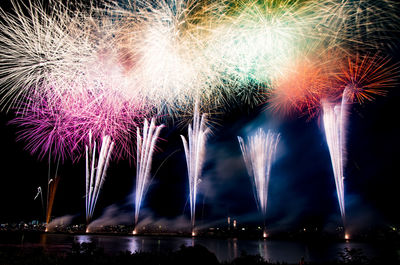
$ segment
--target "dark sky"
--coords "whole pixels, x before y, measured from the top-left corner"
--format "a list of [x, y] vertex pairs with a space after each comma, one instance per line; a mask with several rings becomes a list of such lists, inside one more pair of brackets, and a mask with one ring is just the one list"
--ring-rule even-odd
[[[340, 222], [340, 215], [336, 196], [334, 180], [327, 146], [321, 130], [321, 121], [317, 118], [312, 119], [293, 117], [278, 119], [261, 107], [246, 111], [236, 109], [218, 118], [207, 144], [207, 159], [202, 178], [197, 208], [198, 221], [210, 222], [230, 215], [243, 222], [257, 221], [257, 210], [250, 181], [243, 162], [237, 140], [237, 135], [245, 136], [246, 133], [259, 126], [280, 131], [282, 136], [276, 162], [272, 168], [268, 209], [268, 223], [277, 229], [308, 224], [314, 224], [326, 227]], [[352, 105], [350, 113], [347, 140], [347, 151], [348, 157], [345, 173], [346, 204], [349, 223], [374, 225], [400, 223], [398, 212], [400, 200], [400, 177], [399, 170], [400, 156], [399, 119], [396, 113], [399, 107], [400, 94], [399, 87], [389, 89], [388, 94], [364, 105]], [[13, 118], [12, 112], [0, 115], [0, 169], [1, 188], [0, 197], [0, 222], [28, 220], [42, 218], [40, 200], [33, 201], [38, 186], [45, 187], [47, 181], [48, 161], [41, 161], [24, 150], [24, 142], [16, 142], [16, 127], [6, 123]], [[161, 218], [173, 219], [184, 214], [189, 217], [186, 166], [180, 134], [186, 135], [186, 127], [170, 126], [163, 129], [161, 136], [164, 140], [159, 142], [160, 151], [155, 154], [152, 173], [159, 169], [147, 194], [143, 207], [154, 219]], [[78, 215], [76, 222], [83, 222], [85, 173], [84, 160], [73, 165], [67, 160], [59, 169], [61, 180], [56, 196], [53, 213], [55, 217], [69, 214]], [[133, 204], [130, 195], [134, 187], [135, 167], [124, 161], [112, 163], [95, 211], [95, 217], [101, 215], [105, 207], [115, 204], [123, 212], [133, 213]], [[399, 52], [395, 51], [391, 55], [399, 62]], [[54, 174], [55, 163], [51, 167]]]

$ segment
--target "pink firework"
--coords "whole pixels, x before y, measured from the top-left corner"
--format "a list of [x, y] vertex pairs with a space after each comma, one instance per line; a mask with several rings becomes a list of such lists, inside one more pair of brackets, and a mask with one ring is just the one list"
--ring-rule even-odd
[[135, 133], [135, 127], [141, 124], [144, 114], [142, 106], [138, 104], [132, 104], [131, 102], [123, 101], [118, 97], [107, 93], [103, 93], [99, 95], [94, 95], [91, 93], [86, 92], [74, 98], [69, 98], [70, 103], [66, 102], [64, 110], [67, 114], [74, 122], [74, 126], [81, 136], [85, 136], [81, 140], [88, 145], [87, 133], [91, 130], [93, 139], [99, 141], [107, 134], [115, 144], [113, 157], [117, 159], [133, 157], [133, 145]]
[[17, 134], [17, 140], [26, 142], [26, 149], [32, 154], [38, 155], [39, 159], [43, 159], [48, 154], [56, 159], [60, 158], [63, 162], [67, 158], [75, 159], [76, 155], [80, 153], [79, 146], [79, 138], [78, 138], [75, 130], [73, 121], [66, 115], [60, 105], [50, 105], [46, 97], [35, 96], [27, 99], [16, 112], [17, 116], [9, 123], [18, 125], [19, 130]]
[[108, 134], [115, 143], [113, 155], [113, 159], [132, 158], [133, 156], [134, 128], [140, 124], [143, 116], [142, 106], [132, 104], [126, 101], [122, 101], [118, 102], [119, 98], [108, 94], [104, 92], [99, 94], [95, 95], [89, 91], [84, 91], [79, 94], [77, 93], [60, 98], [53, 104], [49, 104], [48, 96], [40, 95], [30, 98], [17, 111], [17, 117], [10, 123], [17, 124], [20, 129], [18, 133], [18, 140], [22, 140], [26, 142], [26, 149], [32, 153], [38, 155], [41, 160], [48, 154], [55, 158], [59, 158], [63, 160], [67, 158], [77, 161], [83, 154], [82, 150], [88, 142], [88, 132], [92, 131], [93, 139], [98, 141]]

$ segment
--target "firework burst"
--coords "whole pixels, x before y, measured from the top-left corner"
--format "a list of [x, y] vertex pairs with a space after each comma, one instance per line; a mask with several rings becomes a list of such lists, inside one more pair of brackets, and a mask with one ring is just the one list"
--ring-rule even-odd
[[320, 36], [324, 41], [326, 45], [333, 47], [341, 47], [348, 51], [361, 51], [365, 50], [374, 51], [387, 47], [392, 47], [393, 43], [396, 39], [400, 29], [398, 21], [400, 12], [400, 2], [391, 0], [370, 1], [358, 0], [326, 0], [324, 1], [311, 1], [311, 5], [320, 20], [316, 28]]
[[29, 99], [16, 111], [17, 117], [13, 119], [10, 123], [18, 126], [19, 130], [17, 134], [17, 140], [26, 142], [25, 148], [32, 154], [38, 155], [39, 159], [43, 159], [48, 154], [56, 160], [60, 159], [63, 161], [68, 158], [75, 159], [80, 150], [79, 139], [74, 129], [75, 125], [73, 121], [64, 111], [59, 105], [50, 105], [46, 97], [42, 97], [39, 95]]
[[364, 103], [366, 101], [372, 101], [376, 95], [385, 95], [387, 89], [397, 85], [399, 74], [398, 70], [399, 68], [398, 64], [392, 64], [389, 58], [379, 56], [378, 54], [372, 55], [368, 55], [362, 56], [358, 54], [354, 56], [350, 56], [340, 64], [340, 71], [335, 76], [335, 85], [344, 93], [345, 89], [349, 95], [349, 101], [352, 102]]
[[32, 94], [45, 89], [59, 89], [66, 88], [66, 86], [54, 86], [50, 84], [64, 84], [78, 76], [83, 62], [87, 61], [94, 48], [89, 40], [81, 35], [85, 32], [79, 30], [80, 14], [79, 9], [76, 16], [72, 16], [70, 8], [55, 1], [50, 1], [51, 8], [46, 8], [37, 1], [33, 2], [29, 1], [27, 5], [23, 4], [16, 0], [11, 0], [14, 13], [10, 13], [0, 10], [2, 18], [0, 25], [2, 29], [0, 33], [0, 82], [3, 86], [1, 92], [1, 102], [4, 107], [12, 107], [17, 106]]

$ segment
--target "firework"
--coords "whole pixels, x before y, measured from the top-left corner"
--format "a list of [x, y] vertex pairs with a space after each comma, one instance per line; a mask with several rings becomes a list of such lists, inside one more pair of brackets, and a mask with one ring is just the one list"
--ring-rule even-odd
[[89, 131], [89, 145], [86, 145], [86, 203], [85, 201], [86, 209], [86, 220], [88, 224], [89, 224], [93, 216], [98, 197], [102, 186], [103, 186], [111, 155], [113, 150], [114, 144], [109, 136], [104, 136], [100, 147], [100, 151], [98, 155], [96, 155], [96, 141], [92, 142], [92, 135]]
[[[251, 178], [253, 185], [255, 198], [259, 209], [263, 215], [264, 222], [266, 216], [268, 197], [268, 190], [270, 179], [271, 166], [275, 156], [276, 151], [280, 138], [280, 134], [273, 133], [269, 130], [267, 134], [260, 128], [253, 136], [249, 136], [247, 140], [247, 145], [242, 138], [238, 136], [238, 139], [248, 173]], [[264, 235], [266, 235], [265, 226], [265, 222], [264, 225]]]
[[345, 224], [345, 209], [344, 186], [344, 175], [345, 153], [345, 134], [347, 118], [347, 112], [349, 95], [345, 89], [341, 104], [330, 104], [327, 102], [322, 102], [323, 112], [323, 116], [324, 130], [330, 154], [335, 181], [338, 200], [343, 223]]
[[40, 194], [41, 202], [41, 208], [42, 206], [43, 215], [44, 213], [45, 215], [44, 210], [45, 212], [44, 207], [43, 194], [41, 186], [40, 185], [37, 189], [37, 192], [34, 198], [35, 201], [39, 196]]
[[46, 214], [46, 224], [49, 224], [53, 207], [55, 196], [58, 185], [60, 179], [61, 178], [57, 176], [53, 179], [50, 179], [48, 183], [48, 194]]
[[334, 61], [325, 60], [323, 63], [319, 58], [311, 57], [301, 57], [289, 64], [284, 68], [283, 75], [274, 79], [272, 83], [273, 89], [267, 90], [268, 100], [268, 108], [270, 108], [276, 113], [282, 114], [286, 115], [295, 112], [303, 114], [305, 112], [312, 116], [318, 111], [321, 95], [325, 96], [333, 90], [331, 84], [330, 78], [333, 72]]
[[[63, 5], [56, 1], [50, 1], [48, 9], [37, 1], [30, 1], [25, 5], [16, 0], [11, 0], [14, 14], [0, 10], [2, 18], [0, 25], [2, 29], [0, 33], [0, 82], [3, 86], [1, 92], [1, 102], [4, 107], [12, 107], [17, 106], [33, 93], [44, 89], [59, 90], [68, 90], [68, 81], [73, 80], [79, 76], [82, 65], [93, 52], [93, 46], [89, 39], [84, 37], [86, 33], [79, 29], [81, 11], [77, 10], [75, 17], [68, 6]], [[64, 91], [58, 91], [54, 95], [61, 95]], [[59, 84], [52, 87], [51, 84]]]
[[225, 73], [226, 79], [242, 84], [251, 81], [258, 83], [265, 83], [280, 72], [280, 68], [288, 62], [304, 40], [305, 30], [309, 28], [306, 24], [308, 22], [302, 7], [299, 1], [235, 1], [228, 9], [228, 14], [225, 19], [221, 21], [221, 26], [215, 30], [215, 36], [210, 45], [210, 57], [218, 58], [214, 67], [219, 72]]
[[188, 140], [186, 140], [184, 136], [181, 135], [182, 140], [184, 147], [187, 165], [187, 171], [188, 171], [190, 207], [191, 217], [192, 233], [194, 232], [195, 220], [195, 212], [197, 191], [200, 178], [204, 161], [205, 153], [205, 148], [206, 138], [210, 131], [210, 129], [206, 127], [206, 115], [202, 114], [201, 118], [196, 106], [194, 113], [193, 124], [190, 124], [188, 130]]
[[349, 56], [341, 62], [339, 71], [335, 76], [334, 85], [340, 89], [340, 91], [348, 93], [348, 101], [353, 102], [363, 103], [366, 101], [372, 101], [376, 95], [385, 95], [386, 91], [385, 89], [393, 87], [398, 83], [397, 79], [399, 75], [398, 70], [398, 64], [392, 64], [389, 58], [380, 56], [379, 54], [361, 56], [359, 53], [353, 56]]
[[130, 73], [130, 78], [140, 86], [141, 96], [147, 100], [159, 110], [166, 110], [168, 114], [174, 115], [177, 109], [186, 109], [191, 103], [191, 98], [195, 97], [198, 87], [202, 85], [199, 81], [198, 64], [195, 59], [196, 42], [190, 32], [192, 12], [195, 8], [196, 2], [175, 0], [171, 1], [138, 2], [134, 9], [127, 9], [115, 10], [127, 21], [121, 43], [125, 56]]
[[74, 129], [75, 125], [73, 121], [64, 111], [60, 104], [56, 105], [50, 105], [46, 97], [41, 97], [38, 95], [26, 100], [26, 102], [16, 111], [17, 117], [13, 119], [10, 123], [18, 126], [17, 140], [26, 142], [25, 148], [32, 154], [38, 155], [39, 159], [43, 159], [47, 154], [56, 160], [61, 159], [62, 162], [67, 158], [75, 159], [80, 151], [79, 146], [79, 139]]
[[323, 1], [311, 1], [311, 5], [314, 10], [315, 14], [318, 14], [319, 21], [316, 27], [316, 32], [320, 33], [319, 37], [324, 40], [325, 45], [333, 47], [340, 47], [350, 52], [367, 50], [374, 51], [388, 47], [392, 47], [393, 41], [395, 41], [400, 30], [398, 22], [399, 18], [400, 5], [398, 1], [388, 0], [373, 1], [353, 0], [327, 0]]
[[139, 127], [137, 130], [137, 155], [136, 182], [135, 205], [135, 227], [138, 222], [140, 208], [142, 200], [150, 183], [149, 176], [152, 162], [152, 158], [155, 147], [156, 142], [163, 125], [159, 126], [155, 126], [155, 119], [153, 118], [149, 126], [147, 120], [145, 120], [143, 130], [143, 136], [141, 135]]

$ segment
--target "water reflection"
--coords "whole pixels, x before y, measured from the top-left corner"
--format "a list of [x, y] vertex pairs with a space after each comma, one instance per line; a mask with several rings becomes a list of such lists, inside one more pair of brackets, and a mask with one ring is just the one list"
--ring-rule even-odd
[[[23, 240], [27, 243], [39, 243], [45, 248], [49, 250], [53, 249], [58, 251], [62, 249], [66, 251], [70, 251], [72, 243], [87, 243], [94, 242], [97, 247], [103, 248], [106, 253], [115, 253], [128, 251], [132, 253], [139, 252], [166, 252], [179, 250], [180, 246], [184, 245], [187, 246], [202, 245], [215, 254], [220, 261], [230, 261], [240, 256], [242, 252], [252, 255], [258, 254], [268, 261], [279, 262], [298, 263], [302, 256], [309, 262], [322, 262], [337, 259], [338, 252], [343, 251], [344, 247], [362, 249], [365, 254], [370, 257], [388, 255], [396, 258], [400, 256], [400, 252], [397, 246], [380, 244], [358, 243], [353, 241], [337, 243], [310, 243], [287, 241], [256, 240], [234, 239], [221, 239], [182, 237], [121, 236], [99, 235], [76, 235], [50, 234], [44, 234], [39, 237], [28, 237]], [[21, 242], [20, 236], [18, 236], [16, 242]]]
[[264, 240], [258, 242], [259, 251], [259, 255], [265, 259], [265, 260], [269, 260], [269, 257], [267, 251], [267, 244], [266, 239], [262, 239]]
[[92, 241], [92, 236], [86, 235], [78, 235], [80, 236], [76, 236], [76, 240], [75, 241], [80, 244], [85, 243], [91, 243]]
[[41, 234], [40, 237], [40, 244], [42, 245], [46, 245], [47, 239], [47, 235], [45, 234]]
[[133, 237], [129, 239], [128, 244], [128, 249], [126, 249], [132, 253], [139, 252], [141, 251], [141, 249], [137, 241], [137, 238], [135, 237]]
[[237, 258], [238, 256], [238, 252], [237, 247], [238, 249], [237, 244], [237, 240], [235, 237], [233, 240], [233, 258]]
[[191, 238], [184, 238], [184, 245], [187, 246], [194, 246], [195, 244], [195, 240], [192, 236]]

